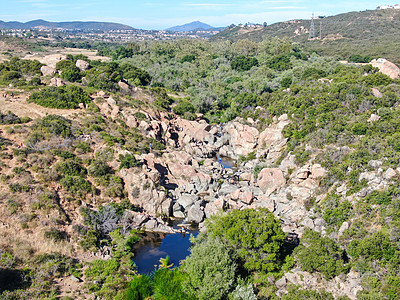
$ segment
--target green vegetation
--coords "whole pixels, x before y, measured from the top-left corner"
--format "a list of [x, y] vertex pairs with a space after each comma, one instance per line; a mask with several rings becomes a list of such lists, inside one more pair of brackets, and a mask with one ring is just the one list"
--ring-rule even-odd
[[322, 40], [318, 39], [320, 38], [309, 40], [309, 32], [304, 32], [299, 35], [292, 34], [301, 27], [310, 28], [311, 20], [296, 20], [296, 22], [278, 22], [261, 29], [253, 30], [250, 27], [248, 30], [237, 27], [229, 28], [222, 32], [212, 37], [213, 41], [224, 40], [229, 40], [233, 41], [248, 40], [259, 42], [276, 38], [284, 39], [290, 37], [295, 42], [310, 50], [325, 56], [338, 56], [343, 59], [359, 63], [363, 63], [368, 62], [374, 58], [384, 57], [396, 63], [400, 62], [397, 52], [393, 46], [399, 41], [398, 35], [399, 11], [391, 9], [383, 10], [376, 10], [373, 9], [346, 13], [316, 19], [315, 24], [317, 37], [319, 37], [318, 29], [321, 23], [322, 29]]
[[17, 57], [13, 57], [8, 61], [0, 63], [0, 85], [9, 85], [13, 86], [20, 87], [36, 86], [41, 84], [37, 76], [41, 75], [40, 69], [42, 65], [41, 63], [35, 60], [22, 60]]
[[338, 275], [344, 272], [347, 272], [348, 268], [346, 265], [347, 260], [346, 253], [333, 241], [327, 237], [323, 237], [318, 233], [310, 230], [306, 230], [301, 240], [301, 245], [297, 247], [294, 254], [297, 261], [301, 266], [302, 269], [309, 272], [313, 272], [317, 271], [320, 272], [328, 279]]
[[243, 267], [250, 271], [256, 271], [271, 272], [279, 270], [281, 263], [280, 253], [283, 247], [285, 236], [281, 228], [280, 223], [267, 209], [251, 210], [253, 209], [247, 209], [241, 211], [235, 210], [228, 214], [218, 218], [212, 219], [208, 227], [210, 236], [214, 238], [219, 238], [225, 243], [227, 247], [231, 247], [244, 262]]
[[189, 294], [198, 299], [220, 299], [225, 295], [233, 288], [235, 281], [235, 277], [238, 267], [235, 261], [235, 257], [230, 250], [226, 248], [225, 244], [217, 239], [207, 239], [207, 241], [199, 243], [192, 249], [190, 257], [186, 259], [182, 270], [187, 274], [187, 278], [184, 283], [185, 288]]
[[[72, 56], [56, 65], [67, 86], [37, 88], [49, 78], [40, 78], [40, 64], [16, 59], [0, 64], [0, 84], [33, 90], [30, 101], [51, 108], [78, 108], [80, 103], [89, 104], [86, 110], [71, 114], [70, 119], [51, 114], [31, 122], [12, 113], [0, 113], [0, 124], [5, 125], [4, 138], [0, 136], [2, 182], [5, 186], [0, 195], [5, 220], [16, 220], [20, 236], [27, 236], [40, 227], [40, 237], [51, 247], [72, 253], [79, 247], [86, 251], [105, 252], [109, 259], [86, 262], [84, 289], [104, 299], [276, 299], [276, 281], [294, 267], [329, 280], [347, 275], [351, 270], [359, 272], [363, 290], [358, 293], [358, 299], [397, 299], [400, 292], [400, 197], [398, 167], [400, 163], [400, 82], [382, 74], [370, 65], [344, 64], [338, 61], [344, 58], [357, 63], [376, 58], [375, 47], [361, 54], [344, 48], [337, 53], [333, 52], [350, 40], [325, 40], [332, 49], [314, 52], [309, 50], [322, 47], [317, 40], [305, 42], [307, 47], [286, 39], [266, 39], [258, 43], [246, 40], [232, 42], [196, 40], [156, 41], [114, 46], [101, 50], [114, 58], [112, 62], [89, 61], [83, 56]], [[168, 258], [162, 259], [151, 275], [138, 275], [131, 257], [142, 236], [140, 231], [131, 227], [138, 215], [131, 213], [140, 209], [129, 202], [123, 176], [143, 173], [145, 161], [134, 158], [150, 152], [158, 159], [165, 159], [168, 132], [164, 130], [154, 138], [143, 127], [132, 123], [144, 121], [148, 124], [162, 116], [174, 123], [173, 114], [189, 119], [196, 119], [200, 112], [211, 125], [240, 118], [244, 124], [251, 124], [261, 132], [270, 124], [276, 125], [276, 118], [286, 113], [290, 123], [282, 130], [286, 141], [279, 145], [280, 157], [275, 159], [267, 145], [260, 145], [247, 155], [238, 157], [238, 166], [253, 170], [255, 177], [265, 167], [281, 167], [288, 185], [299, 185], [302, 192], [312, 186], [313, 193], [299, 198], [292, 189], [281, 190], [282, 203], [276, 203], [276, 213], [285, 214], [284, 206], [304, 205], [306, 216], [302, 221], [315, 230], [305, 229], [300, 239], [284, 233], [281, 221], [266, 209], [244, 209], [225, 212], [207, 219], [205, 231], [194, 238], [190, 256], [177, 266], [170, 265]], [[64, 255], [52, 254], [42, 258], [33, 246], [25, 247], [18, 237], [9, 241], [13, 246], [0, 248], [0, 274], [15, 274], [15, 285], [1, 287], [0, 298], [11, 299], [55, 298], [59, 295], [52, 281], [71, 274], [79, 278], [81, 266]], [[332, 295], [323, 291], [306, 290], [299, 286], [290, 286], [282, 299], [333, 299]], [[160, 180], [151, 177], [142, 188], [149, 192], [165, 193], [167, 198], [174, 197], [167, 187], [169, 178], [163, 175]], [[88, 95], [99, 93], [100, 88], [110, 94], [120, 108], [117, 114], [104, 113], [107, 105], [101, 96], [92, 102]], [[317, 163], [326, 169], [326, 176], [315, 179], [313, 171], [305, 171], [307, 179], [301, 184], [297, 168], [313, 166]], [[79, 71], [74, 64], [79, 57], [91, 63], [87, 71]], [[143, 88], [133, 91], [119, 89], [120, 80]], [[141, 196], [138, 187], [131, 187], [130, 199]], [[197, 160], [205, 169], [209, 167], [205, 156]], [[336, 56], [322, 56], [323, 51], [331, 52]], [[137, 119], [128, 122], [126, 112]]]
[[19, 124], [26, 123], [31, 121], [31, 118], [27, 117], [20, 118], [16, 115], [10, 111], [9, 111], [5, 114], [4, 115], [1, 111], [0, 114], [0, 123], [1, 125], [6, 124]]
[[72, 60], [63, 60], [59, 62], [58, 62], [56, 66], [57, 70], [61, 71], [61, 78], [67, 81], [72, 82], [80, 82], [82, 77], [82, 75], [80, 69], [76, 66], [74, 61]]
[[241, 55], [236, 57], [232, 60], [231, 65], [232, 69], [239, 71], [246, 71], [250, 70], [253, 66], [258, 66], [258, 61], [256, 58], [252, 57], [248, 57]]
[[36, 103], [45, 107], [67, 109], [74, 109], [79, 108], [79, 103], [89, 103], [91, 100], [87, 93], [80, 87], [73, 85], [67, 85], [69, 86], [53, 87], [46, 87], [42, 89], [38, 92], [35, 92], [30, 96], [29, 101]]

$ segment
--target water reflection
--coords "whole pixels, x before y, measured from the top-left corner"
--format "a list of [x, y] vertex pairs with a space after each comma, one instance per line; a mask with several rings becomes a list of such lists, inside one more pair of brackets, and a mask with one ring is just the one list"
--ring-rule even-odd
[[193, 230], [186, 234], [179, 233], [164, 235], [166, 234], [147, 233], [142, 240], [142, 243], [135, 252], [134, 261], [137, 267], [138, 272], [142, 274], [147, 274], [152, 272], [159, 263], [160, 258], [165, 258], [168, 254], [170, 257], [170, 263], [173, 263], [175, 267], [179, 266], [180, 261], [186, 258], [191, 253], [189, 251], [191, 244], [189, 239], [191, 234], [197, 237], [198, 231]]

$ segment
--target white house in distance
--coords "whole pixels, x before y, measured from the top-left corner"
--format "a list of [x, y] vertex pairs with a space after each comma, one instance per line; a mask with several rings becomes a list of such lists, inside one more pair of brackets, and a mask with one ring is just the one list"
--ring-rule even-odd
[[398, 4], [394, 4], [396, 5], [385, 5], [379, 6], [378, 5], [377, 10], [392, 9], [400, 9], [400, 5]]

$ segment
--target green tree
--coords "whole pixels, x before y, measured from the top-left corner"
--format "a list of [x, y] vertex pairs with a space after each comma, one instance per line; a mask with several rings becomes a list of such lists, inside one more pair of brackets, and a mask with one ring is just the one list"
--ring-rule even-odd
[[280, 221], [267, 209], [247, 209], [243, 210], [235, 210], [225, 215], [213, 217], [208, 225], [209, 236], [219, 238], [232, 248], [243, 261], [244, 268], [250, 271], [256, 271], [271, 272], [279, 270], [281, 263], [281, 258], [280, 256], [286, 235], [281, 228]]
[[259, 65], [258, 60], [254, 57], [248, 57], [243, 55], [239, 55], [232, 60], [231, 65], [232, 69], [239, 71], [247, 71], [251, 69], [252, 67], [257, 66]]
[[208, 299], [220, 299], [227, 295], [234, 285], [237, 268], [234, 253], [226, 247], [226, 245], [218, 239], [208, 238], [202, 241], [195, 240], [195, 245], [192, 247], [190, 256], [186, 258], [182, 266], [182, 270], [186, 273], [187, 276], [183, 284], [186, 292], [193, 297], [203, 300]]
[[343, 272], [347, 272], [348, 268], [346, 264], [347, 259], [345, 251], [340, 248], [336, 243], [327, 237], [323, 237], [317, 232], [310, 230], [306, 230], [301, 240], [301, 244], [295, 249], [294, 254], [296, 260], [304, 271], [313, 272], [317, 271], [320, 272], [328, 279], [338, 275]]

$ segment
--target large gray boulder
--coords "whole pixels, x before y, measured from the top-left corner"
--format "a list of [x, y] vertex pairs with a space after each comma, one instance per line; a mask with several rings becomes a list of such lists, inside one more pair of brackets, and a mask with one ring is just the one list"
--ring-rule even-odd
[[198, 196], [189, 194], [183, 194], [178, 198], [177, 203], [182, 206], [185, 211], [186, 211], [192, 206], [193, 206], [198, 199]]
[[189, 209], [188, 212], [187, 218], [188, 222], [201, 223], [205, 217], [204, 208], [205, 207], [201, 206], [202, 201], [199, 201]]
[[41, 72], [43, 76], [53, 76], [56, 72], [55, 68], [53, 68], [49, 66], [42, 66], [40, 69]]
[[89, 69], [89, 65], [90, 66], [88, 62], [84, 61], [85, 60], [78, 59], [76, 62], [76, 67], [78, 67], [81, 71], [85, 71]]

